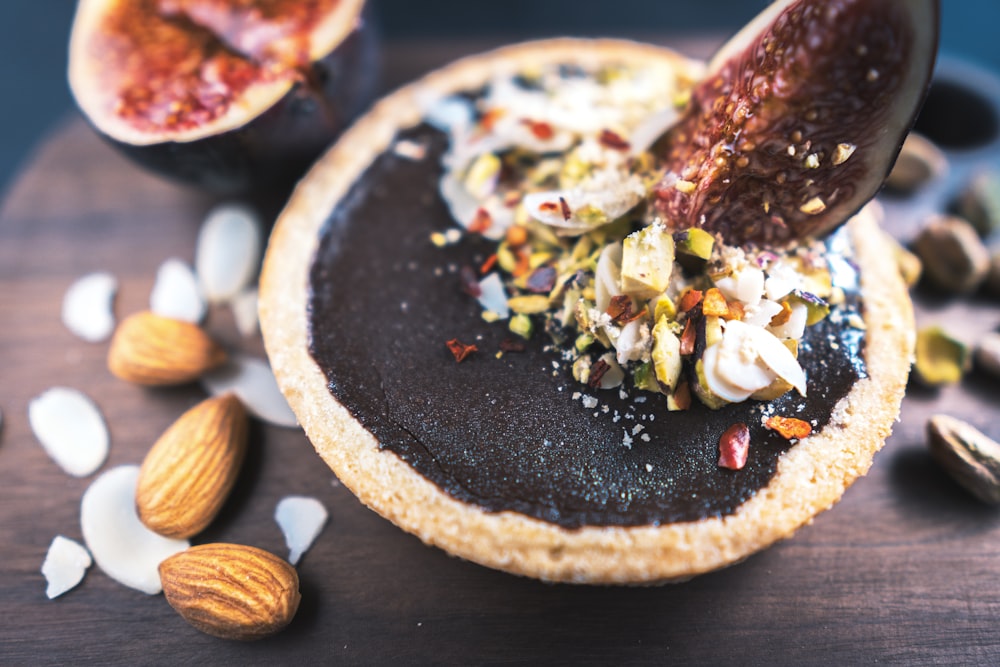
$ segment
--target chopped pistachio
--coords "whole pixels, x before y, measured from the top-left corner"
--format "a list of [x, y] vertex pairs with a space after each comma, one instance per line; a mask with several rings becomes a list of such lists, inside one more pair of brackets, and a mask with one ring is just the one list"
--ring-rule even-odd
[[481, 315], [482, 319], [486, 322], [491, 323], [498, 321], [502, 319], [500, 314], [495, 311], [491, 310], [484, 310]]
[[574, 348], [579, 354], [585, 352], [596, 340], [592, 334], [586, 332], [581, 334], [575, 339]]
[[661, 388], [656, 380], [654, 367], [652, 362], [643, 362], [633, 369], [633, 384], [635, 388], [646, 391], [659, 392]]
[[525, 339], [530, 339], [533, 333], [533, 324], [531, 318], [525, 314], [517, 314], [510, 319], [509, 326], [509, 330], [513, 333]]
[[545, 295], [522, 295], [509, 298], [507, 302], [510, 309], [515, 313], [525, 315], [545, 313], [549, 307], [549, 298]]
[[666, 294], [662, 294], [655, 299], [653, 305], [654, 321], [658, 321], [662, 318], [673, 320], [677, 314], [677, 309], [676, 305], [670, 297]]
[[473, 196], [479, 199], [483, 199], [494, 191], [502, 165], [500, 158], [492, 153], [483, 153], [477, 157], [469, 167], [464, 180], [465, 189]]
[[706, 260], [711, 257], [712, 252], [715, 240], [712, 234], [700, 228], [692, 228], [680, 233], [675, 239], [677, 242], [677, 250], [682, 253], [695, 256]]
[[720, 342], [723, 336], [722, 323], [722, 318], [715, 316], [709, 316], [705, 318], [705, 342], [706, 346], [710, 346]]
[[500, 243], [497, 249], [497, 262], [501, 269], [508, 273], [513, 273], [518, 263], [518, 259], [516, 255], [509, 245], [505, 241]]
[[751, 394], [751, 398], [755, 400], [767, 401], [774, 400], [782, 396], [792, 390], [793, 386], [785, 380], [779, 377], [774, 380], [770, 385]]
[[624, 239], [623, 244], [621, 270], [621, 283], [623, 291], [640, 299], [649, 299], [661, 293], [668, 287], [673, 266], [674, 256], [674, 243], [672, 235], [662, 225], [653, 224], [631, 234]]
[[588, 383], [590, 376], [590, 371], [592, 364], [590, 357], [584, 355], [577, 358], [574, 362], [572, 368], [572, 373], [575, 380], [584, 384]]
[[806, 325], [811, 326], [825, 319], [830, 314], [830, 306], [826, 301], [806, 292], [793, 292], [787, 299], [793, 303], [802, 303], [806, 308]]
[[938, 326], [928, 326], [919, 330], [917, 335], [915, 368], [918, 378], [927, 385], [934, 386], [958, 383], [969, 368], [971, 361], [968, 347]]
[[704, 368], [703, 360], [699, 359], [695, 365], [695, 370], [697, 382], [693, 384], [692, 388], [696, 397], [707, 407], [714, 410], [719, 409], [729, 403], [726, 400], [712, 393], [708, 386]]
[[652, 331], [653, 345], [651, 356], [654, 367], [656, 378], [662, 385], [672, 390], [676, 385], [680, 377], [682, 369], [682, 360], [680, 352], [680, 339], [672, 330], [671, 323], [668, 319], [664, 318], [657, 322]]

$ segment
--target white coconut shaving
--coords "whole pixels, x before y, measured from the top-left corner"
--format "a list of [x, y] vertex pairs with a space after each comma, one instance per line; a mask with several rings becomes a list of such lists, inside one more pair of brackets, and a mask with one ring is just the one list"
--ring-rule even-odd
[[81, 582], [87, 570], [93, 562], [90, 554], [84, 546], [75, 541], [58, 534], [51, 543], [40, 570], [47, 582], [46, 595], [49, 599], [53, 599], [71, 590]]
[[289, 551], [288, 561], [295, 566], [303, 555], [311, 546], [322, 530], [328, 518], [327, 511], [321, 502], [315, 498], [300, 496], [289, 496], [284, 498], [277, 504], [275, 512], [275, 519], [282, 531]]
[[278, 386], [272, 370], [266, 361], [241, 354], [232, 354], [226, 364], [204, 375], [200, 382], [207, 392], [214, 396], [218, 396], [232, 392], [238, 397], [251, 414], [273, 425], [291, 428], [299, 426], [297, 420]]
[[61, 315], [64, 325], [76, 336], [87, 342], [100, 342], [106, 340], [114, 330], [115, 320], [113, 309], [114, 298], [118, 288], [117, 280], [112, 274], [105, 272], [96, 272], [84, 276], [75, 281], [68, 289], [63, 298]]
[[190, 547], [189, 541], [163, 537], [145, 527], [139, 519], [135, 506], [135, 495], [139, 472], [138, 465], [125, 465], [108, 470], [96, 479], [84, 493], [81, 504], [81, 525], [84, 539], [95, 561], [102, 571], [117, 582], [150, 595], [159, 594], [162, 589], [158, 568], [163, 560]]
[[66, 473], [78, 477], [85, 477], [95, 472], [107, 458], [110, 442], [109, 435], [105, 421], [97, 405], [88, 397], [78, 390], [65, 387], [55, 387], [47, 390], [30, 402], [28, 408], [29, 423], [35, 436], [46, 452]]
[[158, 315], [197, 324], [203, 320], [207, 309], [207, 305], [193, 269], [185, 262], [180, 259], [172, 258], [167, 260], [159, 267], [154, 285], [150, 297], [150, 309]]
[[204, 294], [211, 303], [226, 302], [234, 297], [242, 290], [255, 282], [259, 266], [263, 236], [261, 223], [256, 213], [248, 207], [236, 204], [222, 204], [210, 211], [200, 230], [196, 246], [195, 267]]

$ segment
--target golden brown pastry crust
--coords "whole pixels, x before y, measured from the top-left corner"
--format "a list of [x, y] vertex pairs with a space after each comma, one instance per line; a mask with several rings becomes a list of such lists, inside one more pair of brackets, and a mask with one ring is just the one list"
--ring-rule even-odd
[[868, 373], [837, 406], [829, 424], [782, 455], [772, 481], [730, 516], [657, 526], [565, 528], [513, 512], [489, 513], [477, 506], [455, 500], [392, 453], [380, 450], [377, 441], [328, 391], [326, 378], [308, 352], [308, 275], [324, 219], [369, 163], [391, 145], [397, 130], [419, 123], [424, 97], [479, 88], [494, 74], [544, 62], [599, 64], [615, 60], [636, 63], [652, 59], [670, 62], [697, 78], [701, 65], [662, 48], [620, 41], [587, 41], [562, 39], [523, 44], [463, 60], [435, 72], [382, 100], [334, 146], [302, 181], [275, 226], [261, 276], [260, 318], [267, 351], [280, 385], [316, 450], [342, 481], [364, 503], [405, 530], [454, 555], [501, 570], [551, 581], [590, 583], [654, 583], [683, 579], [731, 564], [786, 537], [839, 500], [846, 488], [859, 476], [866, 473], [897, 417], [910, 365], [914, 337], [910, 299], [893, 263], [885, 261], [891, 252], [870, 208], [848, 223], [861, 273], [866, 325], [865, 357]]

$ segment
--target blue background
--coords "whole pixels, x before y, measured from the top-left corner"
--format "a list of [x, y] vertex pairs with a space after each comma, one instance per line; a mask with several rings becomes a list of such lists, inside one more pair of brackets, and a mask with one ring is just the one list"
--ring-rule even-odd
[[[504, 37], [513, 41], [524, 38], [567, 34], [629, 36], [733, 32], [768, 3], [760, 0], [376, 0], [385, 39]], [[75, 0], [0, 0], [0, 194], [9, 186], [19, 166], [28, 158], [31, 150], [58, 121], [74, 111], [65, 80], [66, 51]], [[941, 52], [969, 59], [1000, 74], [1000, 0], [942, 0]]]

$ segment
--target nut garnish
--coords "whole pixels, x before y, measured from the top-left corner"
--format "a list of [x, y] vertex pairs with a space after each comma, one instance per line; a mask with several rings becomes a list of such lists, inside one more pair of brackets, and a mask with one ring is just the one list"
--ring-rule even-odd
[[136, 505], [141, 520], [148, 528], [168, 537], [187, 538], [196, 535], [209, 525], [221, 508], [234, 484], [246, 450], [248, 418], [242, 404], [232, 393], [218, 398], [209, 398], [187, 411], [164, 432], [148, 453], [141, 466], [136, 492]]
[[931, 454], [952, 478], [968, 491], [984, 502], [993, 505], [1000, 504], [1000, 444], [967, 423], [946, 415], [938, 414], [931, 417], [926, 427]]
[[720, 453], [718, 465], [720, 467], [736, 470], [742, 469], [746, 464], [749, 452], [750, 436], [747, 424], [738, 423], [733, 425], [723, 433], [720, 439], [719, 446]]
[[254, 547], [232, 544], [216, 543], [194, 546], [163, 561], [159, 568], [164, 594], [169, 604], [190, 624], [202, 632], [225, 639], [246, 641], [259, 639], [273, 634], [285, 627], [293, 619], [300, 601], [298, 573], [288, 562], [266, 551]]
[[989, 270], [990, 260], [989, 253], [973, 227], [966, 220], [953, 216], [937, 216], [929, 221], [914, 242], [914, 249], [921, 259], [927, 276], [938, 286], [944, 289], [960, 293], [970, 292], [978, 287], [985, 278]]
[[205, 331], [191, 323], [160, 316], [148, 311], [143, 311], [130, 316], [120, 323], [111, 341], [108, 356], [109, 371], [121, 379], [143, 385], [157, 386], [181, 384], [195, 380], [207, 371], [223, 363], [226, 359], [226, 353]]
[[928, 386], [935, 386], [958, 383], [969, 369], [971, 361], [968, 347], [937, 325], [922, 328], [918, 331], [916, 345], [916, 357], [914, 366], [918, 379]]
[[975, 362], [978, 367], [997, 378], [1000, 378], [1000, 333], [992, 332], [987, 334], [977, 342], [975, 353]]
[[115, 324], [113, 308], [114, 298], [118, 288], [117, 280], [112, 274], [105, 272], [95, 272], [79, 278], [67, 290], [63, 299], [61, 314], [64, 325], [75, 335], [88, 342], [100, 342], [105, 340], [112, 334]]

